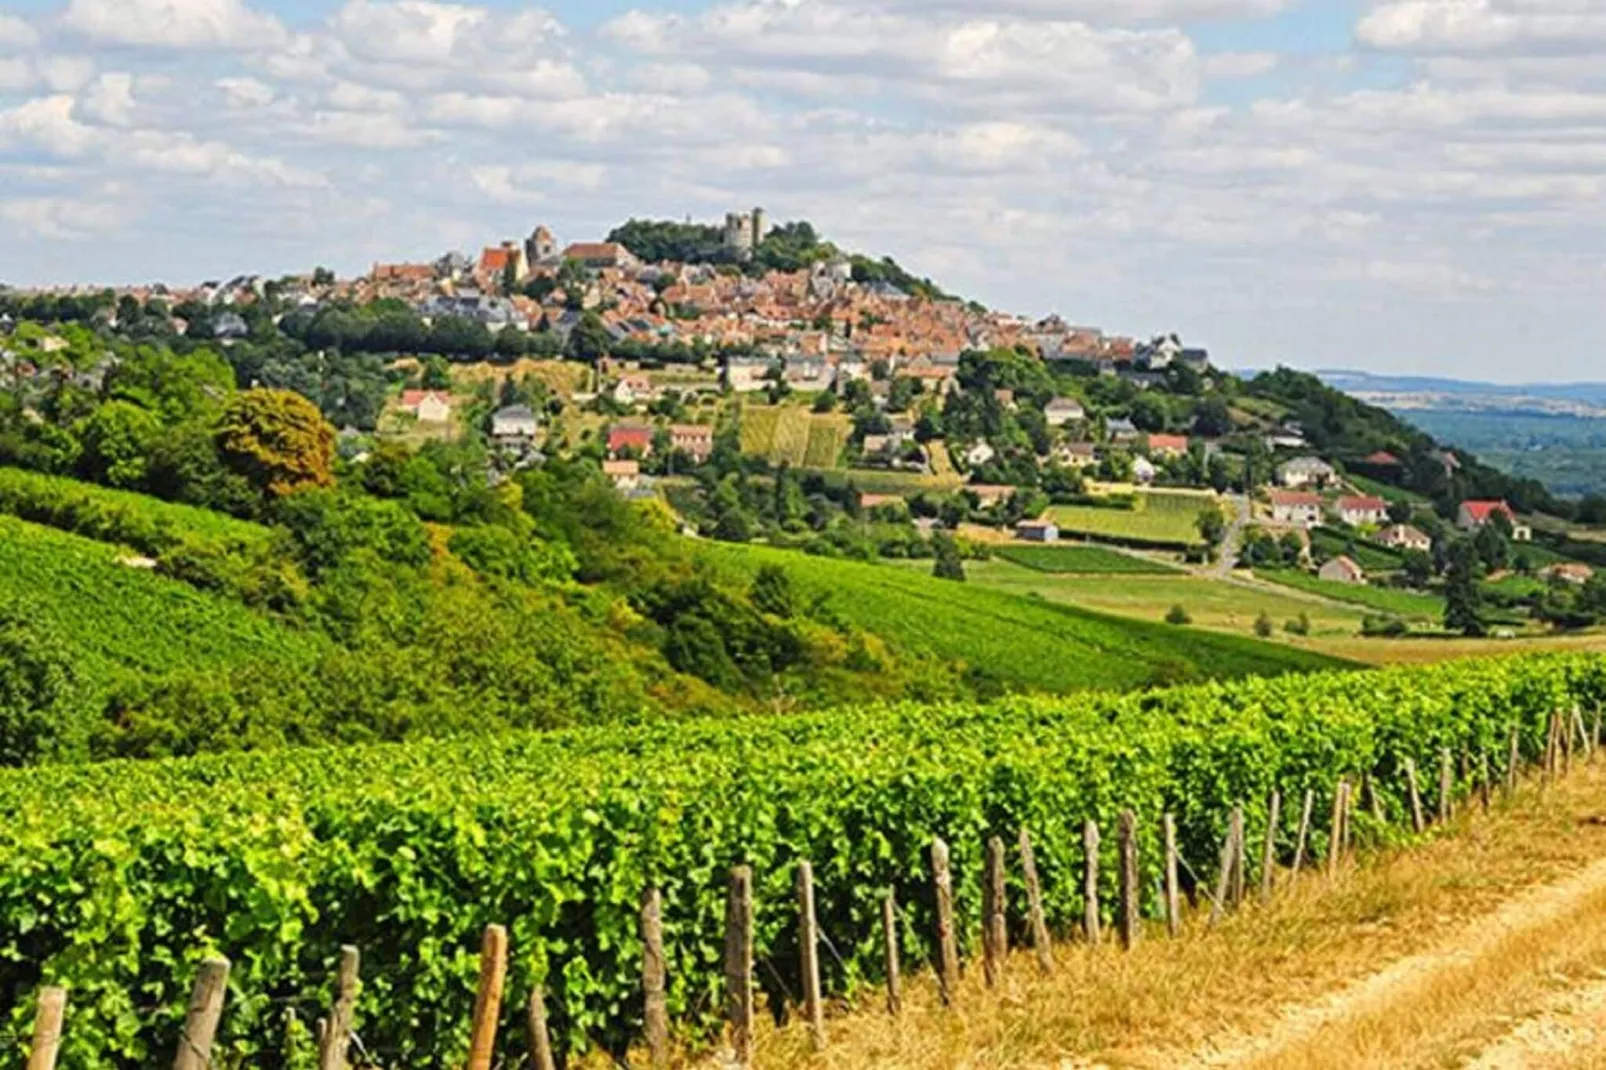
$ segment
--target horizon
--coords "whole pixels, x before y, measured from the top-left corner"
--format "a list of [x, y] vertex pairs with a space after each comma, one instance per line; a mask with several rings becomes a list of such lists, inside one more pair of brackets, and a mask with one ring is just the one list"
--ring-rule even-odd
[[1065, 318], [1139, 336], [1174, 330], [1228, 366], [1338, 368], [1508, 384], [1586, 382], [1593, 374], [1606, 227], [1606, 15], [1579, 14], [1571, 0], [1074, 0], [946, 0], [918, 9], [908, 0], [685, 0], [452, 4], [404, 0], [23, 0], [0, 19], [0, 279], [18, 286], [283, 274], [325, 264], [346, 277], [377, 261], [408, 260], [522, 235], [541, 220], [566, 239], [599, 238], [627, 217], [719, 219], [724, 211], [762, 203], [776, 221], [810, 219], [825, 237], [1003, 311]]

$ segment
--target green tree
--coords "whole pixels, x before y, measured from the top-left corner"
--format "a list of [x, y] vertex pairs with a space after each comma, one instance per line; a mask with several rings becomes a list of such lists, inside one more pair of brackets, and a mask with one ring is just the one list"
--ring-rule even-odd
[[934, 556], [933, 577], [961, 582], [967, 580], [961, 554], [954, 538], [946, 533], [940, 532], [933, 537], [932, 545]]
[[1268, 613], [1262, 612], [1257, 619], [1254, 626], [1255, 634], [1262, 639], [1268, 639], [1273, 635], [1274, 629], [1274, 623]]
[[1487, 631], [1482, 617], [1482, 593], [1479, 585], [1482, 577], [1478, 550], [1470, 540], [1460, 539], [1449, 546], [1445, 588], [1446, 608], [1444, 622], [1446, 629], [1470, 636], [1481, 636]]
[[420, 385], [423, 389], [440, 391], [452, 389], [452, 381], [449, 363], [440, 355], [431, 355], [423, 363], [419, 376]]
[[304, 488], [334, 485], [335, 432], [312, 402], [291, 391], [255, 389], [241, 392], [227, 403], [216, 433], [217, 446], [224, 463], [269, 497], [282, 497]]
[[70, 731], [74, 673], [68, 651], [59, 638], [42, 629], [21, 606], [0, 606], [0, 766], [22, 766], [58, 755]]
[[1427, 586], [1434, 574], [1432, 556], [1426, 552], [1418, 550], [1410, 550], [1403, 556], [1402, 571], [1407, 581], [1412, 587], [1423, 588]]
[[575, 360], [595, 364], [608, 355], [612, 344], [612, 336], [598, 314], [593, 309], [584, 312], [569, 334], [565, 355]]
[[100, 406], [73, 429], [83, 448], [79, 462], [82, 473], [88, 478], [118, 487], [136, 487], [143, 483], [147, 474], [151, 447], [162, 432], [161, 421], [153, 412], [131, 402], [114, 400]]
[[1196, 527], [1202, 539], [1213, 549], [1218, 548], [1225, 538], [1227, 530], [1227, 519], [1219, 507], [1213, 505], [1200, 511], [1196, 519]]
[[760, 568], [755, 576], [749, 591], [749, 597], [755, 608], [764, 613], [785, 619], [793, 617], [797, 611], [797, 595], [790, 576], [782, 567], [775, 565], [765, 565]]

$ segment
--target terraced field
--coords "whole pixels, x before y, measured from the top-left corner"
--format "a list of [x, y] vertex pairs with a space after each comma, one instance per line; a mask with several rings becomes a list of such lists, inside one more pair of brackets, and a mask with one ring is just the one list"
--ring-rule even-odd
[[1153, 544], [1186, 547], [1198, 545], [1201, 541], [1196, 525], [1198, 514], [1213, 503], [1215, 499], [1199, 495], [1153, 491], [1139, 494], [1136, 509], [1126, 510], [1070, 505], [1053, 506], [1047, 514], [1063, 532], [1097, 538], [1130, 539]]

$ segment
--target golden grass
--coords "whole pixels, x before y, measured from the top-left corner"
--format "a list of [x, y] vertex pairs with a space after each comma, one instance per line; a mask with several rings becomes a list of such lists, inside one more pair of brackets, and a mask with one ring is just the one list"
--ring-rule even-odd
[[[1211, 932], [1195, 917], [1175, 942], [1152, 930], [1133, 953], [1076, 944], [1058, 947], [1056, 975], [1041, 979], [1028, 954], [1015, 955], [998, 991], [985, 990], [978, 969], [969, 970], [954, 1011], [941, 1008], [929, 975], [906, 981], [904, 1014], [895, 1020], [882, 1012], [880, 993], [866, 992], [828, 1022], [829, 1047], [816, 1054], [799, 1024], [762, 1034], [755, 1064], [763, 1070], [884, 1067], [894, 1070], [1249, 1065], [1261, 1067], [1455, 1066], [1512, 1027], [1514, 1017], [1538, 1011], [1549, 993], [1606, 962], [1606, 868], [1552, 909], [1490, 935], [1490, 911], [1528, 890], [1580, 871], [1606, 854], [1606, 824], [1598, 820], [1606, 781], [1605, 760], [1544, 791], [1531, 787], [1487, 816], [1461, 817], [1447, 834], [1409, 849], [1383, 852], [1353, 862], [1333, 881], [1312, 873], [1290, 882], [1265, 906], [1250, 906]], [[1435, 955], [1396, 968], [1406, 979], [1395, 988], [1374, 977], [1391, 964], [1436, 948]], [[1365, 978], [1382, 996], [1375, 1005], [1356, 996], [1352, 984]]]

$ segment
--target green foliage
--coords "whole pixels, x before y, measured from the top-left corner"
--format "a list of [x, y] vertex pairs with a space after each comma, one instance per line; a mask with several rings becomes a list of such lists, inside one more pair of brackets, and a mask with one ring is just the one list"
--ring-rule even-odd
[[994, 556], [1041, 572], [1069, 574], [1175, 574], [1181, 570], [1165, 563], [1097, 546], [1083, 545], [1023, 546], [1013, 544], [992, 549]]
[[623, 245], [635, 256], [649, 263], [672, 261], [686, 263], [729, 263], [730, 256], [724, 245], [722, 230], [715, 226], [676, 222], [633, 219], [609, 232], [606, 240]]
[[75, 677], [67, 644], [38, 622], [36, 613], [25, 611], [25, 604], [0, 602], [0, 766], [30, 765], [60, 752], [72, 724], [71, 699], [75, 698]]
[[1478, 551], [1470, 540], [1459, 539], [1449, 547], [1449, 564], [1446, 571], [1445, 588], [1446, 605], [1444, 623], [1446, 628], [1470, 636], [1479, 636], [1485, 633], [1486, 625], [1482, 616], [1482, 593], [1480, 587], [1482, 573]]
[[148, 410], [127, 401], [112, 401], [98, 407], [94, 412], [76, 425], [74, 431], [83, 448], [79, 463], [87, 478], [117, 487], [133, 487], [141, 485], [146, 479], [149, 453], [162, 428], [160, 419]]
[[[1137, 696], [1005, 701], [991, 706], [877, 706], [774, 720], [597, 730], [439, 745], [388, 746], [0, 773], [0, 989], [23, 993], [42, 981], [70, 985], [74, 1004], [62, 1059], [70, 1066], [144, 1067], [169, 1056], [197, 957], [221, 951], [235, 963], [218, 1056], [227, 1065], [268, 1065], [280, 1059], [284, 1005], [327, 1006], [329, 973], [341, 943], [363, 948], [363, 1041], [395, 1065], [450, 1065], [462, 1061], [482, 926], [508, 923], [515, 950], [501, 1030], [518, 1037], [526, 993], [543, 983], [560, 1049], [623, 1048], [640, 1030], [638, 901], [648, 883], [663, 893], [671, 1013], [693, 1035], [716, 1028], [727, 867], [742, 861], [758, 873], [756, 944], [770, 996], [797, 970], [792, 877], [797, 859], [814, 862], [819, 920], [840, 954], [822, 962], [827, 993], [845, 993], [880, 978], [880, 897], [897, 892], [907, 961], [929, 955], [933, 928], [926, 852], [933, 835], [951, 844], [961, 932], [979, 927], [985, 840], [1031, 827], [1050, 926], [1069, 931], [1083, 915], [1081, 824], [1088, 818], [1110, 828], [1123, 808], [1139, 815], [1141, 888], [1158, 879], [1160, 814], [1175, 814], [1182, 856], [1201, 871], [1217, 853], [1231, 806], [1245, 803], [1249, 827], [1258, 827], [1267, 795], [1330, 797], [1340, 778], [1370, 780], [1395, 831], [1406, 825], [1405, 761], [1430, 768], [1443, 748], [1504, 763], [1508, 733], [1516, 727], [1524, 755], [1538, 755], [1551, 711], [1601, 702], [1606, 684], [1599, 658], [1539, 657], [1185, 688]], [[1102, 902], [1115, 903], [1114, 836], [1100, 867]], [[25, 1036], [31, 1006], [18, 998], [5, 1025]], [[1356, 815], [1358, 836], [1383, 835], [1367, 813]], [[1281, 842], [1291, 844], [1299, 816], [1284, 811]]]
[[1183, 606], [1179, 604], [1171, 607], [1165, 618], [1166, 623], [1175, 626], [1186, 626], [1192, 623], [1192, 617]]
[[785, 566], [797, 591], [807, 600], [822, 599], [833, 614], [879, 638], [906, 656], [930, 656], [947, 663], [983, 667], [1009, 688], [1051, 691], [1143, 687], [1181, 669], [1190, 678], [1226, 678], [1259, 673], [1271, 674], [1333, 667], [1335, 662], [1320, 655], [1241, 637], [1205, 632], [1183, 636], [1162, 625], [1105, 616], [1069, 606], [1019, 597], [974, 583], [959, 584], [937, 580], [913, 566], [875, 565], [813, 557], [760, 547], [705, 544], [697, 553], [721, 570], [750, 579], [764, 565]]
[[226, 406], [217, 430], [217, 445], [224, 462], [268, 497], [282, 497], [304, 488], [332, 486], [335, 449], [335, 432], [312, 403], [292, 391], [256, 389], [236, 394]]
[[933, 537], [934, 563], [932, 575], [937, 579], [964, 582], [966, 577], [962, 558], [953, 537], [940, 531]]

